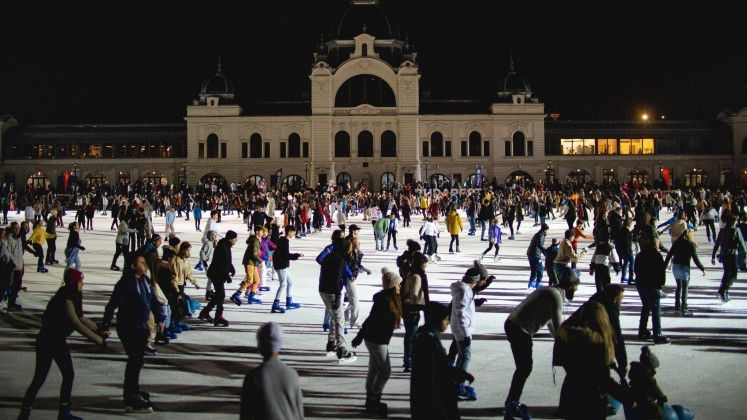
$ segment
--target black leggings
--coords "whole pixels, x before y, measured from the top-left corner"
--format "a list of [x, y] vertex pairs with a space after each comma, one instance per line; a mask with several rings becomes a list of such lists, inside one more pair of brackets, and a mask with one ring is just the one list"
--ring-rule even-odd
[[223, 313], [223, 306], [225, 298], [225, 285], [223, 281], [213, 281], [214, 293], [213, 297], [208, 304], [203, 310], [205, 314], [209, 314], [213, 308], [216, 308], [215, 319], [221, 318]]
[[66, 341], [65, 337], [51, 337], [44, 333], [40, 333], [37, 337], [35, 346], [36, 350], [36, 360], [34, 376], [32, 382], [27, 390], [23, 400], [23, 407], [31, 407], [35, 400], [39, 390], [44, 383], [50, 370], [53, 359], [61, 371], [62, 377], [62, 383], [60, 391], [60, 400], [61, 404], [70, 404], [74, 375], [74, 370], [70, 353]]
[[519, 401], [526, 381], [531, 373], [533, 367], [532, 348], [533, 346], [532, 337], [508, 318], [504, 324], [504, 329], [511, 348], [516, 367], [512, 379], [510, 388], [507, 395], [506, 404], [512, 401]]
[[194, 219], [195, 225], [196, 230], [200, 230], [201, 226], [201, 219], [196, 218]]
[[135, 397], [139, 392], [139, 383], [140, 373], [144, 363], [144, 354], [148, 337], [148, 333], [147, 329], [140, 330], [136, 329], [117, 328], [117, 332], [128, 358], [126, 363], [123, 393], [125, 400]]
[[453, 249], [453, 246], [455, 242], [456, 244], [457, 249], [459, 249], [459, 236], [457, 235], [451, 235], [451, 239], [449, 247], [449, 249], [450, 253]]
[[499, 253], [500, 248], [500, 244], [496, 243], [490, 242], [487, 249], [484, 251], [483, 251], [482, 255], [487, 255], [491, 249], [495, 248], [494, 255], [494, 257], [497, 257]]
[[32, 243], [32, 246], [34, 250], [37, 257], [38, 263], [38, 267], [43, 267], [44, 265], [44, 252], [42, 246], [36, 243]]
[[53, 239], [47, 239], [47, 243], [48, 247], [47, 249], [46, 260], [50, 263], [51, 263], [55, 260], [56, 246], [56, 238], [51, 238]]
[[389, 230], [387, 236], [387, 250], [389, 247], [391, 242], [393, 241], [395, 249], [396, 247], [397, 249], [397, 231], [395, 230]]
[[715, 227], [715, 221], [711, 219], [706, 219], [702, 221], [706, 228], [706, 232], [709, 242], [712, 238], [715, 243], [715, 241], [717, 237]]

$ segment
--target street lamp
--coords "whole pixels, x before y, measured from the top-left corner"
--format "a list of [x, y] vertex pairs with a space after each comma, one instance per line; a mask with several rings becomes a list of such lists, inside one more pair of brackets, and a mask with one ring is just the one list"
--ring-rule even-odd
[[645, 122], [647, 122], [649, 120], [649, 116], [648, 114], [644, 112], [641, 116], [641, 119]]
[[309, 162], [307, 161], [305, 161], [305, 181], [308, 186], [309, 184]]

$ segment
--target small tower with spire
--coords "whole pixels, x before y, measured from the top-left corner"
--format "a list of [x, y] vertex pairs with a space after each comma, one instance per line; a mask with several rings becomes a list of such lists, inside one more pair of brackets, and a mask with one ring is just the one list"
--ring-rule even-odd
[[204, 81], [201, 86], [197, 99], [195, 99], [192, 105], [187, 107], [187, 116], [238, 116], [241, 112], [241, 108], [234, 103], [235, 94], [233, 85], [226, 77], [223, 73], [222, 62], [222, 57], [219, 53], [217, 62], [217, 66], [215, 74]]

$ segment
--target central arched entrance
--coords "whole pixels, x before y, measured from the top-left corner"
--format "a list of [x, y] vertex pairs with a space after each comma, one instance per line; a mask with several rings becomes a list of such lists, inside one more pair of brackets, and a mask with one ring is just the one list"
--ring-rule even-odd
[[396, 178], [394, 174], [390, 172], [386, 172], [382, 174], [381, 179], [381, 189], [384, 190], [388, 190], [393, 188], [395, 183]]
[[282, 183], [282, 187], [291, 193], [300, 191], [305, 188], [306, 182], [302, 177], [298, 175], [293, 174], [285, 177]]
[[508, 175], [505, 181], [506, 184], [510, 184], [515, 183], [521, 185], [525, 185], [533, 183], [533, 177], [528, 173], [524, 171], [515, 171]]

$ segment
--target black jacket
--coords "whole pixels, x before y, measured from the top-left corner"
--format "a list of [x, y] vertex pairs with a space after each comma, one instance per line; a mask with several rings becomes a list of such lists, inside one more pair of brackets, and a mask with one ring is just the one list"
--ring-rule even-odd
[[235, 269], [232, 263], [231, 244], [227, 238], [221, 238], [215, 248], [212, 261], [211, 262], [207, 272], [208, 277], [214, 282], [230, 282], [230, 277], [235, 274]]
[[457, 403], [457, 390], [456, 383], [467, 379], [465, 371], [459, 368], [451, 366], [444, 348], [437, 334], [423, 325], [418, 330], [413, 340], [413, 367], [410, 385], [410, 403], [412, 419], [420, 420], [447, 419], [459, 419], [460, 415]]
[[364, 322], [358, 334], [365, 340], [378, 344], [389, 344], [395, 328], [395, 320], [394, 316], [391, 312], [389, 302], [396, 297], [396, 288], [389, 289], [380, 291], [373, 296], [373, 306], [368, 317]]
[[273, 265], [275, 269], [285, 269], [289, 267], [290, 260], [296, 260], [300, 257], [300, 253], [289, 253], [289, 240], [285, 237], [280, 237], [277, 242], [275, 251], [272, 257], [273, 261]]
[[117, 329], [132, 329], [143, 330], [147, 329], [147, 324], [150, 313], [154, 315], [156, 322], [162, 322], [164, 318], [162, 307], [157, 301], [153, 284], [147, 276], [143, 275], [137, 280], [133, 274], [129, 273], [124, 275], [116, 284], [110, 300], [106, 306], [103, 318], [103, 324], [107, 325], [111, 323], [115, 309], [118, 309], [117, 318]]
[[695, 265], [702, 270], [704, 267], [698, 257], [696, 248], [694, 243], [691, 242], [684, 238], [684, 234], [680, 236], [672, 245], [665, 259], [665, 267], [672, 258], [674, 264], [682, 265], [689, 267], [691, 260], [694, 261]]
[[637, 281], [637, 285], [642, 289], [647, 290], [660, 289], [665, 283], [665, 266], [663, 257], [658, 250], [651, 248], [645, 248], [636, 255], [635, 264], [635, 273]]
[[272, 220], [264, 211], [256, 211], [251, 215], [250, 223], [255, 229], [263, 226]]
[[339, 295], [343, 284], [343, 276], [347, 270], [349, 273], [349, 269], [346, 264], [346, 259], [342, 249], [337, 249], [336, 247], [322, 260], [319, 281], [319, 292]]

